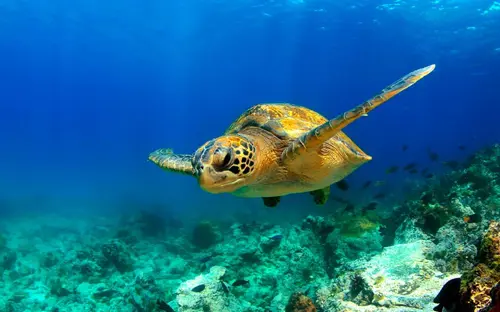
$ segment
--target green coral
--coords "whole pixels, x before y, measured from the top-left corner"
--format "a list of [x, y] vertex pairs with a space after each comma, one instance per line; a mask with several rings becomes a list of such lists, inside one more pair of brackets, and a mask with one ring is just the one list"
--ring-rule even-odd
[[192, 242], [195, 246], [199, 248], [204, 249], [208, 248], [215, 244], [217, 240], [217, 234], [216, 229], [212, 223], [207, 221], [202, 221], [197, 224], [194, 228], [192, 234]]
[[479, 252], [479, 263], [472, 269], [464, 273], [461, 280], [461, 291], [462, 301], [467, 309], [476, 311], [487, 306], [490, 301], [490, 290], [497, 284], [500, 279], [500, 223], [491, 221], [487, 233], [484, 235]]
[[491, 222], [488, 230], [486, 234], [484, 235], [479, 254], [480, 262], [488, 264], [488, 267], [499, 272], [500, 274], [500, 223], [495, 222]]
[[344, 236], [353, 237], [360, 237], [365, 233], [377, 229], [379, 225], [377, 221], [373, 220], [375, 217], [370, 218], [367, 214], [367, 216], [357, 216], [343, 222], [340, 230], [340, 234]]

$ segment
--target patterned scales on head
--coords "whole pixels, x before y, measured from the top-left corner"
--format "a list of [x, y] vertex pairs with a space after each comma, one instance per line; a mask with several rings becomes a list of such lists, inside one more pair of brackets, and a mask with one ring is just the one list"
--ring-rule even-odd
[[229, 193], [243, 197], [262, 197], [266, 206], [274, 207], [280, 202], [280, 197], [288, 194], [310, 192], [317, 204], [324, 204], [329, 196], [330, 185], [340, 181], [370, 159], [341, 129], [361, 117], [415, 83], [433, 70], [434, 64], [410, 73], [389, 86], [376, 96], [352, 109], [330, 120], [307, 108], [285, 103], [255, 105], [242, 114], [227, 130], [224, 134], [203, 144], [193, 155], [175, 154], [170, 149], [160, 149], [150, 154], [149, 159], [162, 168], [170, 171], [188, 174], [196, 177], [201, 188], [211, 193]]

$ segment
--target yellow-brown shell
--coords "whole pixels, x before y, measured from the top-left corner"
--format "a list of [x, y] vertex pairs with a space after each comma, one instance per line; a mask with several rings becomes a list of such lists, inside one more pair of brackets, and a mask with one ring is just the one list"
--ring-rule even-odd
[[239, 132], [244, 128], [252, 126], [261, 128], [270, 132], [282, 139], [286, 140], [295, 139], [310, 130], [326, 122], [328, 120], [318, 113], [307, 108], [286, 103], [270, 103], [268, 104], [259, 104], [252, 107], [245, 112], [226, 130], [225, 134], [235, 134]]

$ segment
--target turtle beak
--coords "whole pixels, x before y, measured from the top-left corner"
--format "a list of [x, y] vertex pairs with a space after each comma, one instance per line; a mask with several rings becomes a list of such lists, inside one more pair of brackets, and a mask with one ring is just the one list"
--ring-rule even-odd
[[218, 172], [211, 166], [205, 166], [197, 177], [198, 178], [198, 182], [201, 188], [207, 192], [216, 194], [226, 192], [223, 186], [223, 182], [227, 179], [227, 175], [224, 173]]

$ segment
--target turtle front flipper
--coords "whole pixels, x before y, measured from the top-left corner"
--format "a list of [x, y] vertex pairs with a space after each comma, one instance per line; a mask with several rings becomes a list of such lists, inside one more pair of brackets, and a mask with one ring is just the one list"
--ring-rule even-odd
[[150, 154], [148, 159], [160, 167], [168, 171], [192, 175], [194, 175], [192, 164], [192, 155], [180, 154], [174, 154], [172, 150], [163, 148], [165, 149], [159, 149], [155, 151]]
[[312, 191], [310, 193], [313, 197], [315, 203], [319, 205], [324, 205], [327, 201], [329, 197], [330, 193], [330, 186], [325, 187], [325, 188]]
[[262, 198], [265, 206], [270, 207], [272, 208], [277, 206], [278, 205], [280, 201], [280, 197], [278, 196], [276, 197], [264, 197]]
[[360, 117], [365, 116], [371, 111], [404, 90], [411, 86], [434, 70], [435, 65], [432, 65], [416, 70], [408, 74], [384, 89], [377, 95], [367, 101], [311, 130], [293, 141], [285, 148], [281, 155], [281, 159], [285, 163], [294, 159], [303, 153], [308, 149], [315, 149], [323, 143], [334, 136], [345, 127]]

